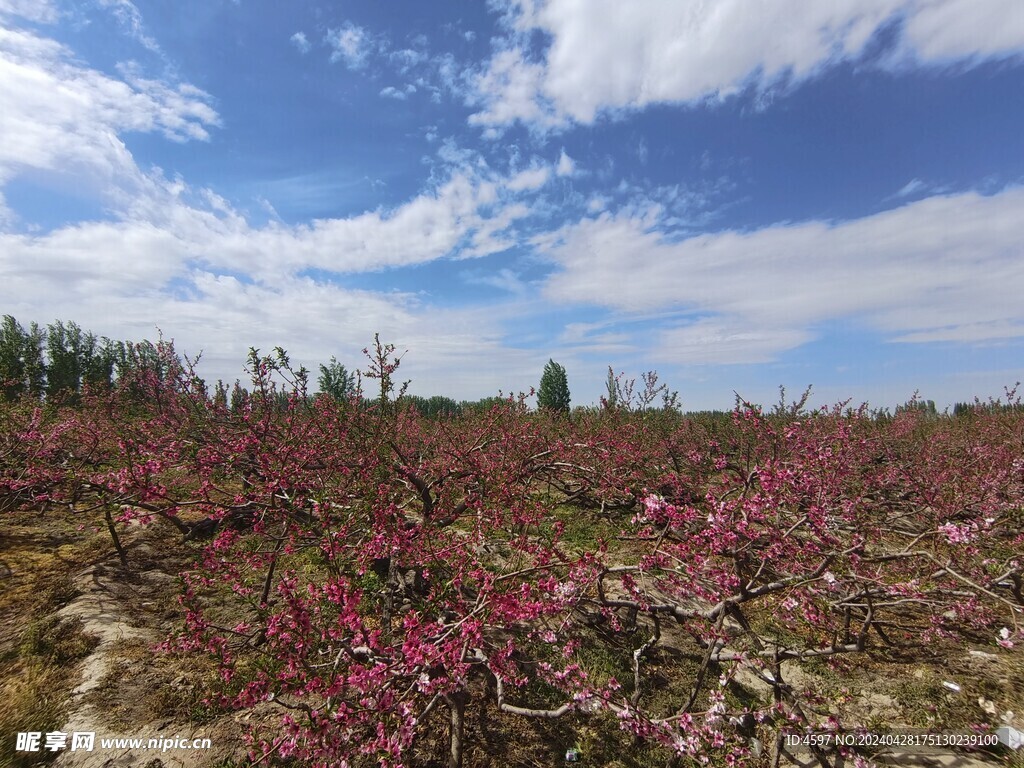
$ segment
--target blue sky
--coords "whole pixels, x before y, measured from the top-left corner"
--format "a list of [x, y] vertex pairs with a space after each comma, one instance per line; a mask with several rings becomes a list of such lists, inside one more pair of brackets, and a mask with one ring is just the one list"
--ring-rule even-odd
[[1024, 11], [1019, 0], [717, 0], [499, 0], [484, 2], [283, 3], [251, 0], [0, 0], [0, 309], [24, 322], [69, 319], [110, 338], [154, 338], [158, 327], [186, 353], [202, 352], [201, 371], [209, 380], [240, 378], [247, 348], [287, 348], [294, 362], [313, 368], [333, 356], [355, 368], [375, 332], [406, 352], [401, 370], [415, 393], [471, 398], [535, 387], [549, 357], [566, 366], [575, 405], [597, 402], [608, 365], [633, 377], [655, 368], [689, 409], [731, 407], [735, 392], [764, 403], [814, 384], [816, 405], [848, 398], [890, 407], [919, 392], [941, 404], [998, 394], [1024, 376]]

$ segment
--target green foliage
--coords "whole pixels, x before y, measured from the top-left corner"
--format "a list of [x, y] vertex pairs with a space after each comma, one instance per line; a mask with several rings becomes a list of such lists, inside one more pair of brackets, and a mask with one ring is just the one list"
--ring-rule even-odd
[[0, 327], [0, 390], [4, 399], [10, 401], [27, 394], [39, 398], [42, 394], [45, 383], [45, 368], [43, 358], [43, 333], [34, 322], [26, 332], [15, 318], [6, 314]]
[[91, 334], [85, 334], [77, 324], [72, 322], [66, 325], [60, 320], [48, 326], [47, 345], [47, 355], [49, 362], [47, 374], [47, 398], [52, 400], [61, 396], [74, 395], [80, 391], [85, 357], [90, 355], [95, 345], [95, 337]]
[[0, 325], [0, 382], [4, 399], [9, 401], [27, 395], [40, 400], [44, 395], [49, 399], [76, 399], [84, 386], [111, 385], [116, 368], [121, 376], [133, 345], [114, 341], [83, 330], [75, 323], [54, 322], [44, 331], [34, 322], [27, 331], [12, 316], [6, 315]]
[[992, 399], [985, 401], [976, 398], [973, 402], [958, 402], [954, 404], [952, 415], [956, 418], [972, 418], [983, 414], [1012, 413], [1018, 413], [1024, 410], [1024, 405], [1016, 394], [1018, 385], [1007, 392], [1007, 403], [999, 399]]
[[222, 380], [218, 379], [214, 389], [213, 400], [214, 406], [219, 409], [226, 409], [228, 406], [228, 399], [229, 391], [227, 386]]
[[441, 417], [446, 418], [459, 416], [462, 412], [462, 406], [451, 398], [439, 395], [435, 395], [428, 398], [412, 395], [405, 396], [405, 402], [414, 407], [420, 415], [429, 418], [436, 418]]
[[565, 368], [559, 364], [550, 359], [543, 372], [538, 393], [538, 405], [540, 409], [569, 414], [570, 409], [570, 395]]
[[618, 405], [619, 397], [619, 386], [612, 366], [609, 366], [608, 369], [606, 383], [606, 395], [603, 404], [606, 408], [613, 409]]
[[111, 342], [111, 347], [115, 373], [118, 380], [126, 380], [145, 372], [152, 372], [162, 379], [164, 371], [164, 365], [157, 345], [147, 340], [135, 343], [130, 342]]
[[347, 400], [356, 390], [356, 382], [355, 375], [347, 371], [346, 367], [339, 362], [333, 355], [330, 361], [327, 365], [320, 364], [320, 375], [318, 379], [319, 392], [328, 395], [338, 401]]
[[230, 409], [233, 414], [237, 414], [244, 411], [250, 401], [250, 392], [236, 380], [232, 388], [230, 396]]
[[915, 396], [904, 404], [896, 407], [896, 414], [907, 412], [915, 412], [930, 418], [936, 418], [938, 414], [934, 400], [923, 400], [916, 393]]
[[465, 400], [459, 403], [460, 412], [467, 415], [475, 413], [477, 414], [490, 412], [496, 406], [508, 403], [505, 398], [497, 396], [493, 396], [474, 401]]

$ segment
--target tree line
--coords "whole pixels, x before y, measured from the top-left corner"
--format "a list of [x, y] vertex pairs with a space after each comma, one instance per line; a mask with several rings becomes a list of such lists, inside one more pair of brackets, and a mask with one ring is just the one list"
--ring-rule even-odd
[[[38, 400], [76, 402], [85, 387], [109, 386], [145, 370], [161, 374], [168, 363], [166, 352], [161, 352], [162, 341], [123, 341], [100, 336], [72, 322], [57, 321], [44, 327], [33, 321], [26, 328], [8, 313], [0, 324], [0, 398], [9, 402], [27, 396]], [[605, 394], [600, 399], [599, 410], [681, 413], [678, 394], [659, 381], [656, 371], [644, 372], [639, 383], [608, 367]], [[504, 399], [498, 395], [477, 400], [458, 400], [444, 395], [422, 396], [401, 393], [399, 401], [427, 418], [452, 418], [493, 408]], [[544, 367], [537, 390], [538, 410], [565, 415], [588, 408], [571, 408], [571, 395], [565, 367], [551, 359]], [[363, 401], [360, 372], [350, 370], [333, 356], [327, 364], [320, 364], [316, 395], [327, 395], [341, 402], [354, 398]], [[976, 413], [1021, 408], [1013, 390], [1005, 403], [998, 400], [955, 403], [951, 413], [954, 418], [969, 418]], [[237, 379], [232, 385], [218, 380], [212, 390], [211, 397], [237, 411], [249, 401], [250, 393]], [[895, 414], [910, 410], [937, 419], [940, 415], [933, 400], [923, 400], [916, 397], [895, 409]], [[709, 422], [728, 421], [730, 411], [704, 411], [688, 414]], [[874, 418], [892, 418], [887, 408], [873, 411]], [[798, 411], [806, 403], [807, 391]]]
[[74, 322], [57, 321], [45, 327], [33, 322], [26, 329], [12, 315], [4, 315], [0, 328], [0, 391], [4, 400], [11, 401], [25, 396], [53, 401], [77, 398], [85, 387], [111, 384], [135, 371], [148, 370], [160, 372], [165, 363], [159, 351], [159, 343], [143, 340], [138, 342], [114, 340], [86, 331]]
[[[0, 397], [9, 402], [24, 398], [75, 403], [85, 388], [109, 386], [145, 369], [162, 374], [168, 357], [160, 352], [160, 342], [115, 340], [84, 329], [75, 322], [57, 321], [46, 326], [33, 322], [26, 327], [8, 313], [0, 324]], [[445, 395], [421, 396], [404, 394], [400, 400], [427, 418], [457, 417], [464, 414], [489, 410], [505, 398], [495, 396], [472, 400], [456, 400]], [[349, 370], [333, 356], [329, 362], [319, 366], [317, 395], [326, 395], [340, 401], [355, 397], [362, 401], [360, 373]], [[569, 395], [564, 368], [552, 362], [545, 369], [541, 385], [541, 408], [569, 412]], [[210, 394], [214, 401], [228, 405], [233, 412], [243, 408], [252, 395], [237, 379], [232, 385], [218, 379]], [[552, 390], [547, 382], [550, 366], [561, 378]]]

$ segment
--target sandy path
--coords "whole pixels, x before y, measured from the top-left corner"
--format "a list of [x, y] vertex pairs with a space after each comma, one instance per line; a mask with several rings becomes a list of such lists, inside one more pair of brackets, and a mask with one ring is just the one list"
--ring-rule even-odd
[[[77, 574], [74, 585], [82, 593], [58, 612], [60, 618], [79, 618], [82, 623], [82, 631], [99, 639], [98, 645], [80, 665], [81, 682], [71, 694], [68, 720], [61, 730], [68, 735], [67, 745], [54, 764], [60, 768], [107, 768], [134, 766], [196, 768], [213, 765], [238, 754], [240, 726], [230, 721], [198, 726], [165, 719], [152, 719], [126, 730], [115, 728], [90, 696], [101, 684], [110, 685], [109, 675], [116, 674], [119, 666], [125, 667], [125, 676], [118, 688], [126, 696], [138, 695], [139, 685], [145, 685], [136, 666], [130, 672], [118, 652], [125, 640], [151, 647], [165, 638], [160, 631], [147, 627], [146, 614], [154, 605], [165, 605], [177, 595], [176, 577], [159, 570], [134, 571], [128, 578], [117, 568], [109, 565], [96, 565]], [[211, 738], [211, 749], [161, 748], [169, 740]], [[95, 734], [94, 750], [70, 749], [74, 732]], [[100, 739], [142, 739], [142, 746], [103, 746]], [[146, 543], [138, 541], [132, 549], [135, 556], [151, 554]], [[147, 748], [149, 739], [157, 740], [153, 749]]]

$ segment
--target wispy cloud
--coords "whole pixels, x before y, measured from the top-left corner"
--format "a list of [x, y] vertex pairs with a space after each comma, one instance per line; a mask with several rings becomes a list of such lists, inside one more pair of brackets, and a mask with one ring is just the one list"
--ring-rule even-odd
[[397, 88], [393, 86], [388, 86], [381, 90], [379, 95], [383, 97], [399, 100], [406, 100], [410, 94], [416, 93], [417, 89], [413, 84], [407, 84], [401, 88]]
[[576, 165], [575, 161], [567, 154], [563, 148], [561, 151], [560, 156], [555, 169], [556, 175], [560, 177], [565, 177], [573, 175], [575, 173]]
[[508, 188], [515, 191], [532, 190], [538, 189], [547, 183], [551, 175], [551, 169], [546, 166], [539, 166], [530, 168], [522, 171], [515, 175], [508, 183]]
[[468, 284], [488, 286], [516, 295], [524, 295], [527, 290], [527, 286], [516, 272], [508, 268], [502, 268], [496, 272], [490, 273], [484, 273], [473, 271], [463, 271], [460, 275], [461, 279]]
[[15, 16], [39, 23], [54, 23], [59, 17], [59, 12], [52, 0], [0, 0], [0, 16]]
[[155, 39], [146, 32], [141, 12], [131, 0], [98, 0], [100, 6], [110, 11], [120, 25], [134, 40], [153, 53], [162, 54], [160, 47]]
[[895, 193], [886, 199], [897, 199], [930, 196], [949, 193], [951, 189], [949, 185], [937, 184], [926, 182], [918, 178], [914, 178], [908, 182]]
[[895, 193], [895, 197], [901, 198], [911, 196], [924, 190], [927, 185], [919, 179], [915, 178], [910, 181]]
[[329, 30], [325, 37], [325, 42], [333, 49], [330, 57], [331, 63], [343, 61], [348, 68], [355, 70], [363, 68], [374, 51], [376, 46], [372, 36], [366, 29], [347, 21], [342, 27]]
[[400, 74], [406, 74], [412, 70], [416, 69], [429, 60], [429, 55], [426, 51], [409, 48], [402, 49], [391, 51], [388, 55], [389, 60], [394, 64]]
[[305, 54], [311, 50], [312, 46], [304, 32], [298, 31], [293, 34], [289, 39], [290, 41], [300, 53]]
[[15, 177], [28, 167], [79, 175], [81, 183], [94, 186], [108, 198], [122, 194], [128, 197], [147, 182], [119, 135], [128, 132], [156, 132], [174, 141], [209, 140], [209, 130], [221, 123], [208, 95], [192, 85], [144, 77], [136, 67], [122, 66], [120, 80], [78, 63], [71, 51], [55, 41], [21, 29], [1, 29], [0, 34], [0, 101], [5, 105], [0, 116], [0, 182]]
[[661, 221], [657, 212], [644, 218], [606, 214], [579, 222], [538, 240], [538, 245], [558, 267], [543, 290], [551, 300], [634, 312], [669, 310], [699, 317], [664, 331], [659, 346], [671, 359], [711, 363], [763, 362], [816, 336], [818, 324], [845, 318], [878, 330], [894, 341], [969, 341], [1024, 336], [1024, 309], [1016, 297], [1024, 280], [1020, 244], [1024, 239], [1024, 188], [1013, 187], [991, 197], [972, 193], [933, 197], [861, 219], [837, 223], [818, 221], [779, 225], [749, 232], [721, 232], [671, 242], [658, 231]]

